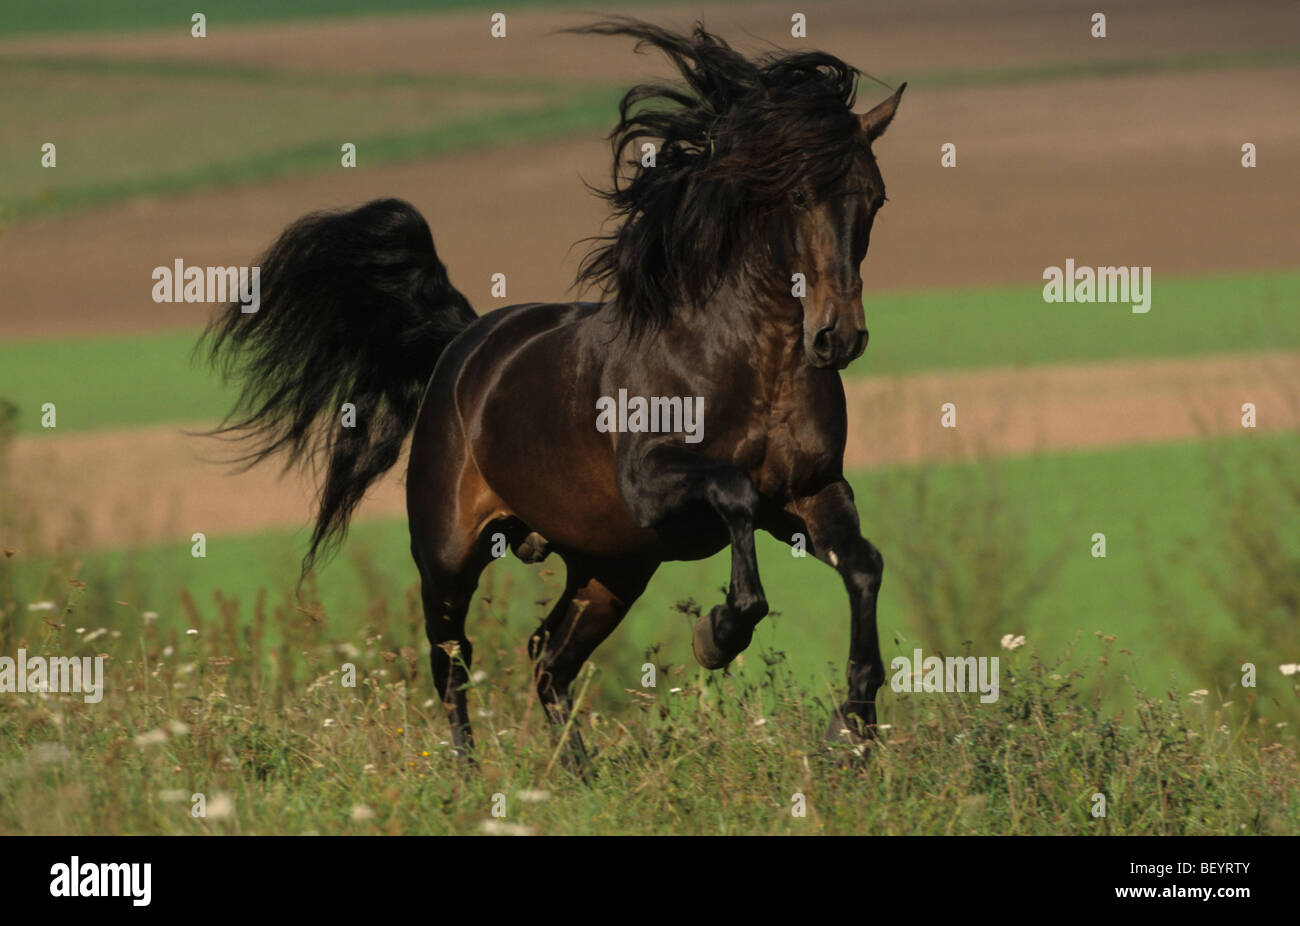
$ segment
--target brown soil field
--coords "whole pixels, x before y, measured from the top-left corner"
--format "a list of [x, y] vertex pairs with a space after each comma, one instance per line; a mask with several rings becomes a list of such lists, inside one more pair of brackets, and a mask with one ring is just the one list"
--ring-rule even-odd
[[[1300, 122], [1287, 115], [1300, 92], [1300, 67], [1259, 71], [1134, 77], [909, 94], [888, 134], [876, 144], [891, 202], [879, 215], [864, 273], [868, 292], [1018, 282], [1040, 286], [1042, 268], [1072, 257], [1083, 265], [1152, 265], [1153, 276], [1294, 266], [1300, 247], [1300, 228], [1292, 214], [1300, 196]], [[491, 273], [507, 273], [509, 302], [566, 298], [584, 248], [578, 241], [601, 231], [605, 209], [581, 182], [603, 183], [609, 170], [607, 146], [598, 138], [580, 138], [459, 154], [429, 161], [354, 170], [163, 199], [137, 199], [120, 206], [26, 223], [0, 237], [0, 337], [64, 335], [196, 327], [204, 321], [199, 308], [151, 302], [151, 268], [173, 262], [226, 265], [248, 263], [290, 222], [305, 212], [394, 195], [409, 199], [426, 215], [453, 280], [482, 312], [503, 304], [488, 297]], [[1260, 167], [1244, 170], [1238, 163], [1243, 139], [1258, 145]], [[938, 147], [947, 140], [957, 144], [958, 167], [940, 168]]]
[[[1146, 58], [1178, 53], [1272, 49], [1293, 41], [1300, 27], [1300, 9], [1282, 0], [1133, 0], [1108, 11], [1107, 37], [1091, 38], [1091, 15], [1100, 8], [1091, 0], [820, 0], [795, 6], [777, 2], [622, 4], [607, 8], [607, 13], [635, 16], [679, 29], [699, 20], [741, 48], [812, 46], [835, 54], [872, 73], [907, 76], [908, 71], [999, 68], [1094, 60]], [[627, 79], [660, 72], [650, 56], [632, 57], [626, 42], [558, 33], [601, 17], [596, 2], [585, 7], [511, 10], [507, 14], [507, 37], [492, 38], [487, 11], [375, 16], [264, 25], [226, 25], [210, 19], [206, 39], [192, 39], [186, 15], [174, 29], [115, 35], [109, 44], [102, 33], [0, 40], [1, 55], [192, 61], [262, 67], [366, 73], [385, 72], [576, 79]], [[789, 34], [794, 9], [807, 15], [807, 38], [795, 39]]]
[[[1000, 455], [1145, 443], [1249, 432], [1241, 429], [1241, 404], [1256, 404], [1259, 431], [1300, 428], [1300, 353], [1269, 354], [955, 373], [943, 372], [849, 383], [850, 437], [845, 464], [852, 469], [931, 460], [981, 459]], [[176, 428], [158, 428], [19, 438], [13, 449], [10, 477], [20, 487], [18, 527], [0, 540], [4, 546], [45, 547], [59, 539], [83, 547], [185, 541], [197, 530], [211, 535], [305, 525], [312, 516], [312, 484], [299, 473], [281, 475], [273, 466], [233, 474], [216, 462], [228, 448], [212, 439], [189, 437]], [[358, 513], [362, 518], [405, 514], [401, 464], [369, 494]], [[940, 406], [949, 401], [957, 407], [957, 428], [940, 427]]]
[[[1191, 71], [908, 91], [898, 117], [877, 148], [891, 201], [878, 220], [865, 272], [868, 291], [1020, 282], [1039, 285], [1042, 268], [1072, 257], [1081, 264], [1150, 264], [1155, 275], [1294, 267], [1300, 243], [1293, 205], [1300, 200], [1300, 120], [1294, 119], [1300, 65], [1250, 69]], [[199, 309], [151, 302], [151, 268], [174, 261], [224, 265], [250, 262], [291, 220], [308, 211], [392, 195], [409, 199], [426, 214], [452, 278], [482, 312], [499, 305], [487, 295], [491, 273], [507, 273], [509, 301], [565, 298], [583, 250], [580, 239], [599, 233], [605, 210], [581, 182], [604, 183], [610, 167], [606, 143], [595, 133], [587, 137], [462, 153], [413, 163], [364, 167], [338, 172], [158, 199], [142, 198], [94, 211], [12, 225], [0, 239], [0, 338], [196, 327], [203, 322]], [[1296, 34], [1297, 6], [1277, 3], [1146, 3], [1114, 13], [1106, 40], [1067, 38], [1091, 8], [1075, 2], [937, 3], [823, 4], [807, 8], [816, 44], [891, 74], [959, 67], [998, 67], [1163, 53], [1272, 47]], [[363, 19], [212, 30], [206, 41], [157, 33], [0, 41], [0, 54], [144, 57], [209, 55], [222, 60], [307, 67], [409, 69], [488, 76], [535, 68], [539, 75], [569, 76], [574, 67], [603, 78], [630, 78], [638, 67], [664, 75], [666, 66], [653, 55], [633, 56], [626, 41], [542, 34], [568, 21], [567, 15], [537, 10], [513, 12], [507, 49], [486, 56], [471, 33], [487, 33], [478, 14]], [[778, 4], [651, 7], [642, 13], [665, 23], [689, 18], [686, 10], [705, 10], [708, 22], [749, 48], [780, 39], [790, 13]], [[1256, 143], [1260, 166], [1243, 170], [1238, 159], [1243, 141]], [[940, 167], [940, 145], [957, 145], [958, 167]], [[864, 83], [863, 105], [885, 92]]]

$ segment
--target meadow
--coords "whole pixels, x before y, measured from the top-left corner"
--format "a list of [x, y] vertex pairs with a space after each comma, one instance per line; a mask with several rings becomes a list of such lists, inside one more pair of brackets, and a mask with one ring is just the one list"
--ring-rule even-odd
[[[973, 696], [882, 693], [881, 738], [866, 761], [846, 748], [819, 746], [847, 637], [844, 598], [823, 567], [767, 542], [759, 557], [777, 609], [729, 673], [704, 673], [689, 657], [690, 592], [710, 601], [725, 578], [725, 560], [668, 566], [579, 682], [577, 722], [593, 753], [591, 781], [580, 783], [558, 764], [556, 742], [531, 691], [524, 640], [559, 584], [547, 567], [491, 566], [470, 617], [477, 653], [472, 696], [482, 766], [469, 773], [452, 753], [429, 687], [422, 624], [400, 524], [365, 524], [298, 604], [292, 593], [294, 536], [215, 538], [206, 560], [190, 560], [186, 548], [40, 559], [5, 550], [4, 649], [107, 656], [106, 701], [86, 706], [73, 694], [5, 702], [0, 714], [0, 831], [170, 833], [1098, 833], [1295, 833], [1300, 777], [1293, 746], [1300, 691], [1268, 661], [1291, 627], [1270, 627], [1264, 598], [1216, 602], [1198, 578], [1241, 538], [1197, 546], [1203, 512], [1184, 511], [1180, 524], [1158, 518], [1161, 505], [1195, 488], [1205, 447], [1169, 448], [1140, 460], [1122, 452], [964, 468], [967, 472], [877, 473], [856, 478], [866, 517], [891, 563], [880, 605], [886, 659], [911, 650], [1002, 656], [1001, 697], [987, 706]], [[1142, 573], [1180, 551], [1183, 561], [1158, 568], [1193, 606], [1163, 613]], [[1100, 521], [1110, 530], [1112, 553], [1103, 561], [1089, 558], [1085, 533]], [[1258, 690], [1240, 688], [1239, 659], [1260, 659]], [[1260, 495], [1252, 523], [1265, 524], [1281, 499]], [[994, 478], [1018, 487], [1013, 496], [970, 492]], [[1161, 528], [1141, 549], [1131, 546], [1152, 516]], [[1027, 636], [1021, 648], [998, 649], [1002, 632]], [[1106, 796], [1107, 815], [1093, 816], [1096, 793]], [[973, 517], [972, 504], [995, 512], [992, 522]], [[206, 816], [190, 814], [196, 794], [204, 796]], [[880, 516], [890, 510], [917, 518], [913, 524]], [[1271, 448], [1291, 458], [1294, 437]], [[1018, 587], [1030, 561], [1038, 580]], [[357, 687], [342, 684], [352, 665]]]
[[[1273, 614], [1293, 593], [1246, 553], [1270, 531], [1284, 564], [1300, 562], [1295, 537], [1275, 529], [1300, 515], [1300, 485], [1279, 480], [1300, 441], [1289, 435], [1214, 442], [876, 471], [854, 475], [864, 523], [889, 563], [880, 608], [885, 659], [924, 651], [1002, 657], [1002, 697], [986, 706], [974, 696], [882, 693], [882, 739], [870, 762], [816, 746], [831, 703], [839, 693], [848, 634], [844, 594], [828, 569], [765, 537], [758, 554], [775, 609], [729, 674], [705, 674], [689, 656], [689, 622], [726, 584], [727, 558], [665, 566], [583, 679], [579, 715], [585, 737], [597, 746], [595, 784], [581, 785], [555, 762], [554, 740], [532, 695], [524, 641], [561, 587], [553, 561], [527, 568], [509, 558], [489, 567], [470, 621], [477, 648], [473, 702], [483, 750], [483, 776], [461, 774], [430, 694], [422, 622], [402, 521], [358, 524], [344, 556], [325, 567], [297, 599], [293, 591], [302, 532], [210, 538], [207, 558], [193, 559], [188, 546], [38, 556], [6, 550], [3, 650], [108, 655], [107, 701], [92, 707], [66, 695], [7, 705], [0, 715], [8, 772], [0, 778], [0, 829], [53, 832], [622, 832], [1136, 833], [1292, 832], [1300, 774], [1293, 749], [1300, 693], [1273, 658], [1294, 636]], [[196, 792], [217, 803], [217, 818], [192, 818], [187, 811]], [[1236, 569], [1222, 596], [1207, 576], [1222, 562]], [[1258, 689], [1241, 688], [1240, 662], [1258, 663]], [[1107, 531], [1108, 557], [1090, 556], [1092, 530]], [[339, 676], [349, 662], [358, 668], [359, 688], [343, 688]], [[1107, 794], [1108, 817], [1090, 817], [1092, 794]], [[813, 808], [806, 820], [789, 813], [796, 792]], [[491, 799], [507, 794], [505, 819], [490, 816]], [[1015, 652], [999, 648], [1006, 633], [1028, 638]], [[86, 766], [113, 768], [107, 779], [86, 779]], [[1214, 501], [1194, 508], [1178, 502], [1198, 495]]]

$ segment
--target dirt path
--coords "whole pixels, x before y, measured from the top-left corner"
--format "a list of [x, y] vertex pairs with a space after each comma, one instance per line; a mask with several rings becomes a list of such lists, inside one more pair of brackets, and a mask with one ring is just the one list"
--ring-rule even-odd
[[[960, 373], [943, 372], [850, 383], [850, 441], [846, 461], [850, 468], [1167, 441], [1213, 434], [1241, 434], [1241, 405], [1255, 403], [1260, 431], [1300, 429], [1300, 353], [1284, 353]], [[311, 514], [309, 485], [295, 475], [278, 481], [274, 468], [233, 475], [208, 459], [218, 456], [222, 446], [185, 436], [173, 427], [18, 439], [12, 457], [12, 476], [24, 530], [10, 530], [0, 543], [28, 548], [61, 539], [78, 547], [166, 542], [187, 543], [195, 530], [211, 535], [305, 525]], [[395, 475], [377, 486], [362, 506], [360, 518], [399, 515], [405, 512], [401, 482]], [[957, 429], [940, 427], [940, 406], [949, 401], [957, 407]]]
[[[899, 378], [860, 381], [848, 384], [852, 426], [846, 456], [849, 467], [987, 457], [1043, 451], [1135, 445], [1242, 432], [1242, 404], [1249, 402], [1256, 406], [1258, 431], [1292, 430], [1300, 426], [1300, 352], [1118, 363], [1048, 366], [1009, 371], [938, 372]], [[956, 406], [956, 429], [941, 427], [941, 407], [947, 402]]]

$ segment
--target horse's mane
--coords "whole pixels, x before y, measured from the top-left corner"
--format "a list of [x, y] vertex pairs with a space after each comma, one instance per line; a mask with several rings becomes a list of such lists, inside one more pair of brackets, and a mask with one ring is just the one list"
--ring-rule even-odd
[[[595, 191], [609, 203], [618, 228], [589, 253], [579, 269], [578, 282], [594, 283], [613, 299], [634, 334], [665, 322], [680, 306], [700, 306], [761, 248], [765, 259], [779, 259], [788, 236], [788, 196], [798, 188], [814, 197], [828, 193], [843, 180], [861, 143], [858, 122], [852, 113], [858, 70], [823, 52], [772, 52], [750, 60], [697, 24], [689, 36], [621, 17], [571, 31], [635, 37], [638, 51], [647, 45], [661, 50], [681, 73], [685, 86], [654, 82], [634, 86], [621, 100], [619, 122], [610, 134], [614, 155], [612, 187]], [[642, 166], [642, 144], [648, 140], [657, 146], [654, 167]]]

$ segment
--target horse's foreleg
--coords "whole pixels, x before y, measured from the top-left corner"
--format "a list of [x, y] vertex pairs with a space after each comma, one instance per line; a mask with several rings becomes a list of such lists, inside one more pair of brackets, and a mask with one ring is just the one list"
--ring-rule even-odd
[[851, 609], [851, 634], [847, 673], [848, 697], [832, 717], [826, 738], [860, 743], [874, 735], [876, 720], [875, 698], [885, 676], [877, 630], [877, 598], [883, 574], [883, 558], [878, 549], [861, 535], [858, 516], [851, 488], [841, 480], [812, 496], [796, 500], [788, 509], [806, 525], [810, 552], [837, 570], [847, 588]]
[[670, 445], [660, 445], [642, 456], [638, 463], [621, 467], [620, 480], [623, 497], [638, 524], [649, 528], [707, 502], [729, 533], [732, 556], [730, 585], [724, 603], [715, 607], [695, 624], [693, 647], [698, 662], [707, 669], [723, 668], [750, 644], [755, 625], [768, 613], [768, 605], [759, 577], [753, 531], [761, 497], [747, 474], [735, 466], [715, 461]]

